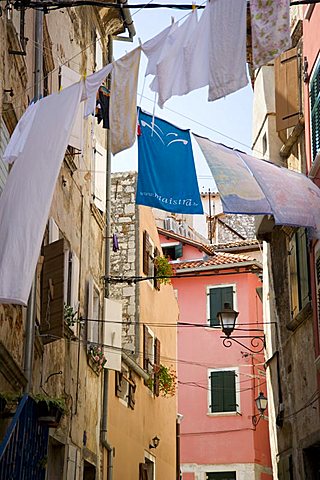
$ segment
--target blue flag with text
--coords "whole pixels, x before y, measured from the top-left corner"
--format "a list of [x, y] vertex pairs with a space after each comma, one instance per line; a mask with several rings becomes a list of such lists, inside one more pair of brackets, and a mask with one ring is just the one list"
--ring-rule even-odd
[[197, 181], [190, 134], [188, 130], [182, 130], [163, 120], [152, 116], [139, 110], [139, 123], [140, 129], [138, 137], [138, 178], [136, 198], [136, 203], [142, 205], [153, 207], [174, 213], [197, 214], [204, 214]]

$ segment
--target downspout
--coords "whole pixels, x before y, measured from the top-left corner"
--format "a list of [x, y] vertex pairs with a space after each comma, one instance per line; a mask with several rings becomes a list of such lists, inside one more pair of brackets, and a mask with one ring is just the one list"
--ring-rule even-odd
[[[106, 130], [106, 135], [107, 144], [106, 153], [106, 216], [105, 239], [105, 276], [109, 278], [111, 269], [110, 266], [110, 257], [111, 251], [110, 247], [111, 239], [111, 147], [110, 149], [111, 143], [110, 130]], [[100, 433], [102, 446], [107, 450], [107, 480], [112, 480], [113, 476], [113, 448], [108, 441], [108, 402], [109, 380], [109, 369], [103, 369], [103, 399], [102, 412], [101, 429]], [[108, 37], [108, 63], [112, 63], [113, 57], [113, 47], [111, 34]], [[105, 282], [104, 297], [109, 299], [110, 293], [110, 284]], [[110, 74], [107, 80], [107, 84], [110, 89]]]
[[130, 37], [114, 36], [115, 39], [123, 41], [128, 41], [132, 42], [133, 38], [136, 34], [136, 32], [132, 18], [129, 8], [122, 8], [123, 5], [127, 5], [127, 0], [117, 0], [117, 3], [121, 6], [120, 11], [123, 22], [124, 27], [128, 30], [129, 36]]
[[[24, 357], [24, 370], [27, 381], [24, 392], [29, 394], [32, 384], [32, 373], [34, 349], [35, 327], [36, 303], [36, 286], [37, 276], [35, 272], [34, 279], [28, 301], [26, 324], [26, 335]], [[35, 51], [34, 49], [35, 59], [34, 86], [34, 98], [37, 100], [42, 96], [42, 83], [43, 61], [43, 12], [40, 10], [36, 10], [35, 17]]]

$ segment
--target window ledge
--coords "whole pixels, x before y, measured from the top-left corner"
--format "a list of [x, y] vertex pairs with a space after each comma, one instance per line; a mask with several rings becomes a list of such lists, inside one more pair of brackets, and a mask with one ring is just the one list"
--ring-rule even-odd
[[312, 308], [310, 300], [300, 311], [297, 315], [296, 315], [286, 324], [286, 328], [291, 331], [295, 331], [312, 313]]
[[207, 412], [207, 416], [210, 417], [230, 416], [241, 416], [241, 412], [239, 411], [235, 411], [233, 412]]

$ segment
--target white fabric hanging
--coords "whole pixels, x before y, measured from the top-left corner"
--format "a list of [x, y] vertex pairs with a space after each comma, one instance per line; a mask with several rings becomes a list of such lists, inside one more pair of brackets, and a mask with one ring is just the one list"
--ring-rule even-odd
[[113, 63], [113, 70], [111, 84], [110, 107], [109, 114], [111, 133], [111, 150], [114, 155], [122, 151], [131, 147], [134, 143], [136, 137], [137, 121], [137, 92], [139, 68], [141, 52], [141, 48], [139, 47]]
[[26, 140], [32, 127], [33, 122], [35, 115], [40, 102], [36, 102], [29, 105], [28, 107], [20, 119], [10, 139], [3, 157], [3, 161], [10, 164], [14, 162], [23, 150]]
[[86, 100], [85, 105], [84, 114], [85, 118], [90, 115], [95, 113], [96, 101], [96, 97], [97, 91], [101, 85], [106, 79], [112, 70], [114, 64], [110, 63], [97, 72], [94, 73], [88, 76], [85, 81], [85, 89], [83, 95], [82, 100]]
[[148, 41], [144, 43], [141, 47], [148, 59], [147, 70], [146, 68], [145, 76], [150, 75], [156, 75], [157, 71], [156, 68], [157, 64], [160, 59], [161, 55], [163, 54], [164, 48], [165, 43], [172, 34], [176, 31], [178, 27], [177, 23], [174, 23], [162, 31], [157, 35]]
[[187, 18], [187, 20], [171, 35], [169, 35], [162, 54], [156, 68], [157, 74], [150, 86], [150, 89], [158, 93], [158, 104], [162, 109], [165, 102], [174, 95], [183, 95], [188, 93], [186, 78], [185, 64], [183, 54], [184, 48], [193, 37], [198, 22], [197, 17], [197, 12], [195, 9]]
[[[57, 93], [44, 98], [37, 102], [31, 127], [25, 136], [23, 146], [15, 150], [18, 154], [12, 169], [9, 175], [0, 199], [0, 303], [5, 303], [27, 305], [28, 298], [39, 254], [56, 182], [64, 156], [75, 117], [78, 109], [83, 88], [83, 84], [79, 82]], [[13, 136], [13, 145], [8, 144], [8, 152], [13, 151], [13, 146], [17, 145]], [[30, 119], [30, 112], [23, 117]]]
[[208, 100], [213, 101], [236, 91], [242, 88], [248, 84], [248, 80], [246, 70], [246, 22], [247, 0], [212, 0], [209, 4], [210, 8], [211, 26], [211, 37], [208, 39], [210, 43], [209, 68], [209, 91]]

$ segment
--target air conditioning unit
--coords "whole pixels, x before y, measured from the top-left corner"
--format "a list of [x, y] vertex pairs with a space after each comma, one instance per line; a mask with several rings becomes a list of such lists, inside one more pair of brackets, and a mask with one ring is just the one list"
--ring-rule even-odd
[[164, 228], [169, 231], [175, 231], [175, 225], [176, 223], [174, 219], [170, 218], [166, 218], [164, 221]]

